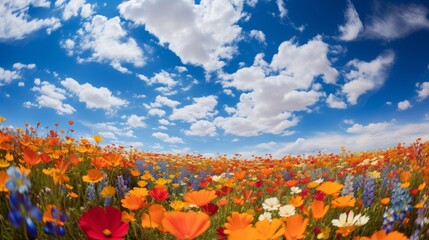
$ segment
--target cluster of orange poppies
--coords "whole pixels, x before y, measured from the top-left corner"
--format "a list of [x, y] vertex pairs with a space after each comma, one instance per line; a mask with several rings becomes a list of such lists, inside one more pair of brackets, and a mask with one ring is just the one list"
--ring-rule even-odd
[[[44, 214], [43, 220], [35, 225], [40, 238], [57, 237], [60, 228], [63, 238], [70, 239], [86, 238], [91, 239], [243, 239], [249, 240], [268, 239], [429, 239], [429, 211], [427, 207], [429, 192], [426, 184], [429, 180], [429, 142], [422, 142], [419, 138], [411, 145], [400, 144], [385, 150], [362, 152], [349, 152], [343, 148], [339, 154], [291, 155], [276, 159], [270, 155], [248, 159], [240, 155], [208, 157], [188, 154], [184, 155], [153, 153], [115, 145], [102, 145], [103, 137], [95, 136], [91, 139], [71, 137], [73, 121], [69, 121], [68, 130], [48, 130], [46, 136], [40, 137], [39, 123], [34, 127], [27, 125], [25, 129], [0, 128], [0, 198], [10, 201], [11, 186], [28, 188], [29, 192], [17, 193], [16, 197], [24, 196]], [[0, 230], [10, 233], [10, 239], [23, 238], [23, 232], [15, 229], [14, 219], [10, 219], [11, 206], [21, 204], [1, 201], [0, 208], [1, 217]], [[0, 127], [5, 118], [0, 118]]]

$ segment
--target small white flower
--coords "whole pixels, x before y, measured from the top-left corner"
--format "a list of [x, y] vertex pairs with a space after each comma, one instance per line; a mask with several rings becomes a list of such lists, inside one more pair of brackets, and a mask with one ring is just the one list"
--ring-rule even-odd
[[272, 216], [270, 212], [265, 212], [259, 216], [258, 219], [259, 221], [268, 220], [270, 223], [272, 220]]
[[279, 215], [282, 217], [288, 217], [294, 215], [295, 215], [295, 207], [291, 205], [285, 205], [279, 208]]
[[212, 175], [212, 180], [215, 182], [219, 182], [222, 178], [222, 176], [218, 175], [214, 175], [213, 177]]
[[364, 215], [360, 216], [362, 214], [360, 214], [355, 217], [358, 217], [359, 215], [359, 217], [356, 222], [355, 225], [358, 226], [362, 226], [366, 224], [366, 222], [367, 224], [370, 218], [368, 216]]
[[295, 186], [290, 188], [291, 192], [292, 195], [297, 194], [302, 192], [302, 190], [298, 187]]
[[333, 225], [340, 228], [343, 227], [347, 227], [355, 225], [360, 216], [360, 214], [356, 216], [354, 216], [354, 212], [352, 211], [350, 211], [348, 215], [345, 213], [340, 214], [339, 219], [334, 219], [331, 221], [332, 225]]
[[263, 209], [267, 211], [269, 211], [278, 210], [280, 206], [281, 206], [279, 200], [275, 197], [271, 197], [273, 198], [267, 198], [262, 205]]
[[314, 181], [318, 183], [319, 183], [319, 184], [325, 181], [323, 180], [325, 179], [320, 178]]

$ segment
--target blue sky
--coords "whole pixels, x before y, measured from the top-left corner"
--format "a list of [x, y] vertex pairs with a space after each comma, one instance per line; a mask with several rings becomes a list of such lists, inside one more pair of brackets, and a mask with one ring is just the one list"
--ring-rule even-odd
[[0, 5], [0, 115], [6, 118], [5, 126], [24, 127], [25, 122], [34, 126], [39, 120], [42, 126], [68, 128], [68, 120], [74, 120], [74, 138], [102, 135], [104, 144], [113, 143], [126, 146], [134, 146], [146, 151], [182, 153], [263, 155], [269, 153], [276, 155], [325, 152], [339, 152], [341, 144], [354, 151], [369, 150], [394, 146], [398, 143], [411, 143], [417, 138], [429, 139], [429, 3], [425, 1], [344, 1], [270, 0], [145, 0], [101, 1], [79, 0], [1, 0]]

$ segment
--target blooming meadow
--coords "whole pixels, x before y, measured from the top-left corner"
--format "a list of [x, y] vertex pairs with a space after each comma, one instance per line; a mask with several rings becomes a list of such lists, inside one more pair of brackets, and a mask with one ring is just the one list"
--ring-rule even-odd
[[[418, 139], [411, 145], [400, 144], [385, 150], [362, 152], [349, 152], [343, 146], [341, 154], [325, 154], [290, 156], [275, 158], [269, 155], [245, 159], [238, 154], [230, 157], [223, 155], [216, 156], [159, 154], [115, 145], [102, 145], [103, 138], [96, 136], [91, 139], [73, 137], [73, 121], [69, 121], [66, 129], [60, 129], [57, 123], [54, 129], [40, 129], [38, 124], [34, 127], [26, 125], [24, 129], [0, 126], [0, 229], [1, 239], [226, 239], [252, 240], [279, 239], [429, 239], [428, 215], [429, 142], [423, 142]], [[0, 125], [6, 120], [0, 117]]]

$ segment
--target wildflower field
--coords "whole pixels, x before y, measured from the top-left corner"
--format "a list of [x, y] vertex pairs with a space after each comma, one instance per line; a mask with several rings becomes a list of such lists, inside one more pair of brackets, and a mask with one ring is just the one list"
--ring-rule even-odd
[[[275, 159], [269, 155], [247, 159], [239, 155], [208, 157], [193, 155], [158, 154], [114, 145], [103, 145], [100, 135], [89, 139], [74, 137], [71, 122], [63, 130], [57, 125], [51, 129], [40, 129], [39, 125], [13, 129], [0, 125], [0, 227], [1, 239], [204, 239], [237, 239], [241, 240], [268, 239], [429, 239], [428, 215], [429, 143], [418, 139], [411, 145], [400, 144], [385, 150], [362, 152], [349, 152], [343, 146], [341, 154], [325, 154], [290, 156]], [[0, 124], [4, 122], [5, 118], [0, 118]]]

